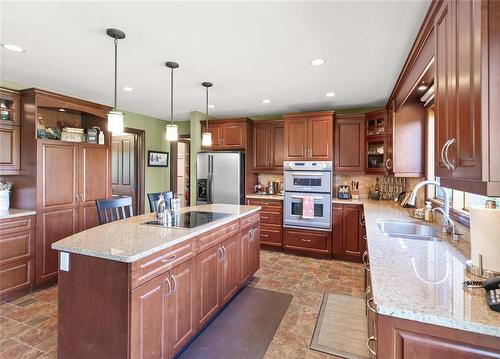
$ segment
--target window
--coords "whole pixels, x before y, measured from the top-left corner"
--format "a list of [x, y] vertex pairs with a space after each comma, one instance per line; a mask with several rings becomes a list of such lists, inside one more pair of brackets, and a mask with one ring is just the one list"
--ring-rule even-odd
[[[450, 195], [450, 207], [464, 215], [468, 216], [469, 209], [472, 207], [484, 207], [486, 200], [495, 200], [500, 209], [500, 198], [487, 197], [451, 189], [446, 189]], [[434, 148], [435, 144], [434, 127], [435, 123], [434, 112], [434, 105], [428, 108], [428, 126], [426, 144], [427, 155], [426, 156], [426, 167], [427, 179], [436, 180], [440, 178], [435, 176], [435, 153]], [[436, 203], [442, 204], [444, 201], [444, 188], [429, 185], [427, 188], [427, 198]]]

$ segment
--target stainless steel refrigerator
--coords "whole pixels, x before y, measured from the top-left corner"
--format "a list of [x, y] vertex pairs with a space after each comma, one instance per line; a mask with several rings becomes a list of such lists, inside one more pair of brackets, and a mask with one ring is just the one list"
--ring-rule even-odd
[[197, 204], [209, 204], [213, 203], [224, 204], [244, 204], [244, 183], [245, 179], [244, 172], [244, 154], [239, 152], [206, 152], [197, 154]]

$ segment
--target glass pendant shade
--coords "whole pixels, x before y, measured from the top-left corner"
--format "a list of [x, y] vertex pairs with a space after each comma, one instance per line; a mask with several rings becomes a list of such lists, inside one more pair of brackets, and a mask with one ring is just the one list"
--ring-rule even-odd
[[207, 147], [212, 146], [212, 133], [208, 132], [204, 132], [203, 134], [202, 132], [202, 146]]
[[177, 141], [178, 139], [178, 126], [173, 124], [170, 124], [166, 126], [166, 140], [169, 141]]
[[116, 111], [110, 111], [107, 116], [108, 118], [108, 131], [112, 133], [114, 135], [118, 135], [123, 133], [124, 131], [124, 117], [122, 112]]

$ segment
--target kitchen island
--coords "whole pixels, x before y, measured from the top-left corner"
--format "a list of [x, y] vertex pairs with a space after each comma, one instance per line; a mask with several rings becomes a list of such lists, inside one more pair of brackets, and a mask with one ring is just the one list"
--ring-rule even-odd
[[166, 228], [145, 223], [153, 220], [153, 214], [142, 215], [103, 225], [79, 233], [52, 244], [52, 248], [59, 251], [58, 354], [58, 358], [172, 358], [184, 348], [199, 331], [250, 281], [260, 264], [259, 224], [260, 206], [220, 205], [215, 204], [184, 208], [182, 212], [202, 211], [217, 214], [219, 218], [192, 228]]

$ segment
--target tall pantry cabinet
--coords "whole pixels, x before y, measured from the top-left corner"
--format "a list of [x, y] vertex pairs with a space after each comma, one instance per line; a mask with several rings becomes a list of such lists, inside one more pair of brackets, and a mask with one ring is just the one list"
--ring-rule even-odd
[[[57, 252], [51, 249], [52, 243], [78, 232], [99, 225], [95, 199], [111, 198], [111, 163], [110, 134], [106, 132], [106, 115], [110, 108], [105, 106], [36, 89], [28, 89], [21, 93], [22, 122], [21, 129], [21, 175], [16, 177], [13, 195], [13, 207], [36, 210], [35, 283], [39, 285], [57, 280], [58, 260]], [[92, 144], [84, 142], [70, 142], [59, 140], [37, 138], [37, 133], [43, 126], [48, 128], [63, 127], [87, 128], [97, 126], [105, 132], [105, 144]]]

